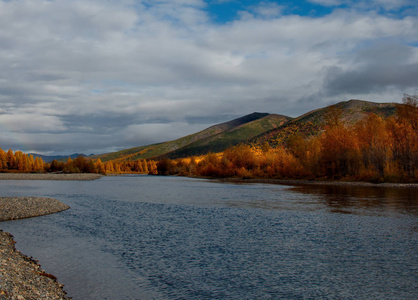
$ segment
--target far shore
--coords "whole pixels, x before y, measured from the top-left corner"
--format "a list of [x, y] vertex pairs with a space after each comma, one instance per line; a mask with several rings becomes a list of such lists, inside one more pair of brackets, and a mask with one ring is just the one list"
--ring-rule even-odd
[[299, 180], [272, 179], [253, 179], [231, 178], [205, 178], [207, 179], [211, 179], [216, 181], [234, 183], [255, 183], [276, 184], [293, 186], [306, 185], [329, 186], [341, 186], [364, 187], [392, 188], [418, 188], [418, 183], [380, 183], [362, 182], [340, 181]]
[[[345, 186], [368, 187], [391, 188], [418, 188], [418, 183], [392, 183], [388, 182], [380, 183], [376, 183], [360, 181], [315, 180], [297, 179], [279, 179], [257, 178], [251, 178], [245, 179], [237, 177], [229, 177], [223, 178], [200, 176], [195, 176], [184, 176], [186, 177], [206, 179], [223, 182], [236, 183], [253, 183], [276, 184], [293, 186], [298, 185], [310, 185], [333, 186]], [[0, 173], [0, 180], [80, 180], [95, 180], [105, 176], [101, 174], [85, 173], [6, 173]], [[119, 176], [128, 175], [130, 174], [107, 174], [106, 176]]]
[[85, 173], [74, 173], [70, 174], [62, 173], [0, 173], [0, 180], [93, 180], [98, 179], [103, 176], [99, 174]]

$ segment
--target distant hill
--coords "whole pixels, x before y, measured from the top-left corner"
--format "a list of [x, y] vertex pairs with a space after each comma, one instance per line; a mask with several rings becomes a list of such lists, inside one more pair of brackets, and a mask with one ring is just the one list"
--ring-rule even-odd
[[164, 156], [172, 158], [187, 157], [185, 156], [205, 154], [211, 151], [222, 151], [229, 147], [246, 141], [264, 132], [282, 125], [291, 119], [289, 117], [264, 113], [253, 113], [248, 115], [223, 123], [212, 126], [202, 131], [181, 138], [173, 141], [132, 148], [116, 152], [94, 156], [93, 158], [99, 158], [103, 161], [112, 160], [130, 160], [156, 158]]
[[359, 100], [349, 100], [311, 111], [299, 117], [293, 119], [279, 127], [267, 131], [250, 140], [251, 142], [257, 144], [263, 144], [267, 142], [272, 146], [276, 146], [280, 144], [286, 143], [287, 139], [293, 134], [298, 133], [305, 137], [317, 135], [323, 132], [326, 124], [325, 117], [330, 107], [331, 108], [336, 108], [341, 110], [341, 121], [346, 124], [351, 125], [366, 117], [370, 113], [374, 113], [385, 118], [392, 115], [396, 112], [396, 108], [398, 104], [392, 103], [378, 103]]
[[69, 155], [60, 155], [50, 156], [42, 155], [34, 153], [30, 153], [27, 155], [33, 155], [34, 157], [38, 157], [42, 158], [43, 161], [48, 163], [53, 161], [54, 160], [63, 161], [67, 161], [68, 157], [71, 157], [71, 159], [74, 159], [78, 157], [78, 156], [82, 156], [87, 157], [87, 155], [80, 153], [76, 153]]
[[317, 135], [325, 130], [325, 117], [330, 107], [338, 108], [342, 111], [341, 121], [347, 124], [353, 124], [365, 117], [370, 113], [374, 113], [383, 117], [394, 115], [398, 104], [392, 103], [377, 103], [360, 100], [349, 100], [311, 111], [295, 118], [275, 114], [263, 113], [254, 113], [223, 123], [212, 126], [202, 131], [172, 141], [127, 149], [116, 152], [93, 156], [91, 158], [99, 158], [103, 161], [113, 160], [120, 161], [141, 159], [178, 158], [206, 154], [210, 152], [220, 152], [230, 147], [241, 143], [260, 144], [268, 143], [272, 146], [286, 143], [288, 138], [295, 133], [299, 133], [305, 137]]

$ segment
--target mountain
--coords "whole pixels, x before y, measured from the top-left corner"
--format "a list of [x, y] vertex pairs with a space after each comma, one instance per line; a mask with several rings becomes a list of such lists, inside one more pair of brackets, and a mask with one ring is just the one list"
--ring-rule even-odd
[[247, 123], [241, 124], [219, 133], [197, 141], [179, 149], [168, 153], [164, 156], [171, 158], [175, 158], [206, 154], [209, 152], [220, 152], [230, 147], [244, 142], [248, 142], [250, 139], [259, 135], [264, 132], [274, 129], [290, 121], [290, 117], [274, 114], [269, 114], [261, 118]]
[[291, 118], [284, 116], [272, 114], [255, 112], [251, 114], [223, 123], [212, 126], [202, 131], [172, 141], [127, 149], [116, 152], [95, 156], [92, 158], [99, 158], [103, 161], [114, 160], [130, 160], [156, 158], [164, 156], [172, 158], [187, 157], [185, 156], [205, 154], [211, 151], [222, 151], [229, 147], [246, 141], [264, 132], [282, 125], [290, 120]]
[[27, 155], [33, 155], [34, 157], [38, 157], [42, 158], [43, 161], [47, 163], [51, 162], [54, 160], [63, 161], [67, 161], [68, 157], [71, 157], [71, 159], [74, 159], [78, 157], [78, 156], [82, 156], [86, 157], [86, 155], [81, 153], [76, 153], [69, 155], [60, 155], [50, 156], [42, 155], [34, 153], [30, 153]]
[[384, 118], [393, 115], [396, 111], [397, 104], [393, 103], [378, 103], [361, 100], [349, 100], [311, 111], [289, 121], [281, 126], [265, 132], [250, 140], [250, 142], [261, 145], [267, 142], [272, 146], [276, 146], [280, 144], [286, 143], [287, 139], [294, 134], [298, 133], [305, 137], [308, 137], [322, 133], [324, 131], [326, 123], [326, 116], [330, 108], [341, 110], [341, 121], [348, 125], [352, 125], [364, 118], [370, 113], [374, 113]]
[[305, 137], [317, 135], [324, 131], [326, 123], [326, 116], [330, 108], [341, 110], [341, 121], [348, 125], [353, 124], [364, 118], [370, 113], [374, 113], [383, 117], [394, 115], [398, 104], [392, 103], [377, 103], [360, 100], [350, 100], [308, 112], [296, 118], [276, 114], [262, 113], [254, 113], [223, 123], [212, 126], [202, 131], [172, 141], [127, 149], [116, 152], [93, 156], [91, 158], [99, 158], [103, 161], [113, 160], [120, 161], [141, 159], [178, 158], [206, 154], [210, 152], [220, 152], [232, 146], [242, 143], [257, 144], [261, 145], [267, 142], [272, 146], [286, 143], [287, 139], [296, 132]]

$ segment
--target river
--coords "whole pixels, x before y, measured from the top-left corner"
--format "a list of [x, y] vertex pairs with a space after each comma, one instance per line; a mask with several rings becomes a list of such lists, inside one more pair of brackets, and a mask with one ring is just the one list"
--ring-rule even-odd
[[0, 223], [0, 228], [15, 235], [17, 249], [39, 261], [45, 271], [56, 275], [70, 296], [76, 299], [324, 299], [418, 299], [418, 189], [399, 189], [323, 186], [289, 186], [262, 184], [235, 184], [190, 178], [145, 176], [108, 176], [94, 181], [0, 181], [0, 196], [38, 196], [55, 198], [71, 207], [68, 211], [41, 217]]

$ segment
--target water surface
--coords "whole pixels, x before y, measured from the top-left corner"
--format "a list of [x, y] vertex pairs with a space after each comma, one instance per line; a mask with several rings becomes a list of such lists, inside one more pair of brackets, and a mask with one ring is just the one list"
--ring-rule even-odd
[[70, 210], [42, 217], [0, 223], [0, 228], [13, 234], [18, 242], [16, 248], [38, 260], [46, 271], [55, 274], [73, 299], [297, 299], [320, 298], [369, 299], [418, 299], [418, 199], [416, 190], [312, 186], [291, 187], [261, 184], [230, 184], [180, 177], [122, 176], [118, 177], [105, 177], [95, 181], [0, 181], [0, 196], [38, 196], [53, 197], [71, 206]]

